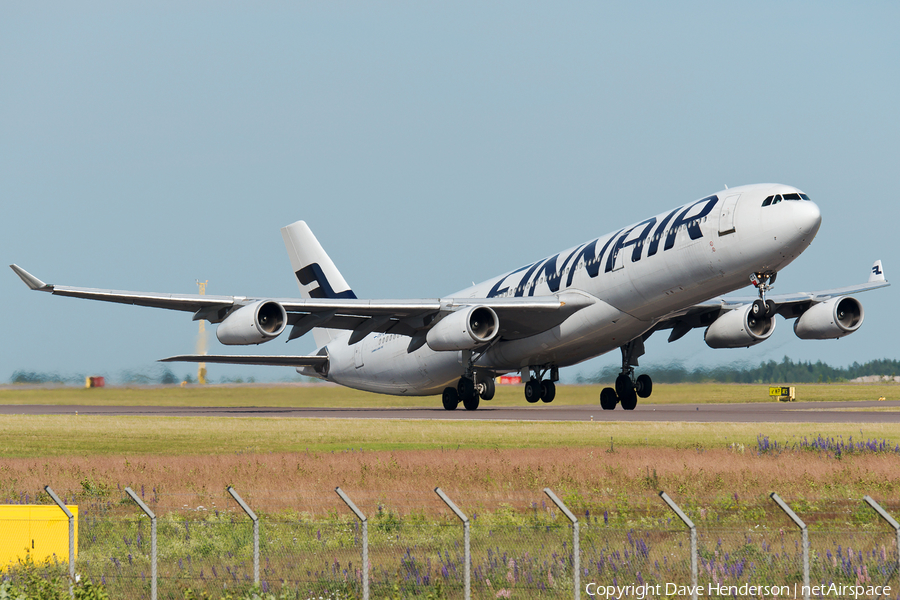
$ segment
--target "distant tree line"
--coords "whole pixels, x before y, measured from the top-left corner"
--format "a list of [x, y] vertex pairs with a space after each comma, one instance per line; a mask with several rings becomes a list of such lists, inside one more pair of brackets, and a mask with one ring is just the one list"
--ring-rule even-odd
[[[834, 367], [820, 361], [814, 362], [794, 361], [786, 355], [780, 363], [774, 361], [762, 362], [756, 367], [738, 364], [710, 367], [700, 367], [690, 370], [680, 364], [648, 367], [639, 370], [643, 373], [647, 373], [655, 383], [697, 383], [708, 382], [731, 383], [824, 383], [845, 381], [866, 376], [894, 376], [900, 374], [900, 361], [889, 359], [874, 360], [862, 364], [855, 362], [846, 367]], [[579, 383], [597, 383], [614, 381], [621, 369], [616, 366], [607, 366], [591, 377], [578, 376]]]

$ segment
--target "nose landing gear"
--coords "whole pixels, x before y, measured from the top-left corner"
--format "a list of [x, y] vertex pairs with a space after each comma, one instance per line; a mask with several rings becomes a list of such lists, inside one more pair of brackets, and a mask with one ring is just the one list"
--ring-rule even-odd
[[758, 272], [750, 275], [750, 281], [757, 289], [759, 294], [759, 298], [753, 302], [750, 312], [752, 317], [757, 318], [767, 318], [772, 316], [776, 313], [777, 307], [774, 301], [765, 299], [766, 293], [772, 288], [778, 273], [772, 272]]
[[621, 347], [622, 357], [622, 371], [615, 381], [615, 389], [607, 387], [602, 390], [600, 396], [600, 402], [602, 410], [614, 410], [617, 403], [621, 403], [623, 409], [632, 411], [636, 407], [638, 398], [648, 398], [652, 392], [652, 380], [648, 375], [644, 374], [634, 377], [634, 367], [638, 366], [638, 357], [644, 354], [643, 339], [639, 337]]

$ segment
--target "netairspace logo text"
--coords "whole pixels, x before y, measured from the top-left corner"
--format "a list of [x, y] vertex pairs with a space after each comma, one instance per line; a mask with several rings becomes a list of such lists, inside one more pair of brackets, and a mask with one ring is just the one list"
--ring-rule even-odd
[[643, 600], [652, 596], [691, 597], [696, 593], [697, 597], [735, 597], [801, 598], [808, 594], [815, 597], [855, 598], [876, 598], [891, 595], [891, 586], [874, 586], [831, 584], [810, 586], [795, 585], [754, 585], [746, 583], [741, 585], [731, 585], [711, 583], [705, 586], [688, 586], [671, 583], [661, 584], [648, 584], [621, 586], [609, 586], [590, 582], [585, 588], [585, 594], [592, 598], [619, 599], [624, 597]]

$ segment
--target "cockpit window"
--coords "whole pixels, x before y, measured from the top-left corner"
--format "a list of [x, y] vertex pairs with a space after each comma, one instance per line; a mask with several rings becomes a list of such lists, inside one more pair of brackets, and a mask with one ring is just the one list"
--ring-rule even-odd
[[764, 207], [780, 203], [784, 200], [787, 201], [797, 201], [802, 200], [811, 201], [808, 195], [801, 193], [786, 193], [788, 194], [768, 196], [763, 202], [762, 205]]

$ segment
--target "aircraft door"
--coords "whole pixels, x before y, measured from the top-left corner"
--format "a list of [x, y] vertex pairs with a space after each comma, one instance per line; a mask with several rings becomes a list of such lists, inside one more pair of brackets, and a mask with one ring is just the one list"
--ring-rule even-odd
[[734, 216], [735, 210], [740, 194], [736, 194], [725, 197], [720, 210], [719, 221], [719, 236], [727, 235], [735, 232]]

